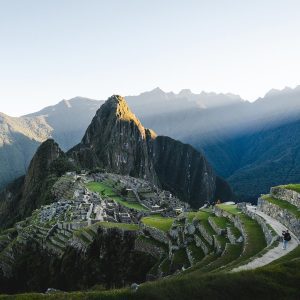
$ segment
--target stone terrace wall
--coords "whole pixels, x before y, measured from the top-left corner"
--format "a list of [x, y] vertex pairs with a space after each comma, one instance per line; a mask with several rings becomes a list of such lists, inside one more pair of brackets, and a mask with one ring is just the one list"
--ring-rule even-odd
[[243, 213], [247, 215], [251, 218], [257, 221], [257, 222], [260, 226], [264, 234], [267, 245], [269, 245], [274, 241], [278, 239], [279, 237], [276, 233], [269, 228], [266, 222], [262, 217], [258, 215], [253, 212], [249, 211], [246, 206], [246, 203], [239, 203], [238, 205], [239, 209], [241, 209]]
[[227, 236], [231, 244], [235, 244], [237, 243], [237, 239], [236, 237], [232, 232], [231, 227], [227, 227]]
[[221, 243], [218, 238], [217, 235], [213, 235], [214, 243], [214, 247], [215, 251], [217, 254], [221, 254], [223, 251], [224, 250]]
[[202, 222], [199, 222], [197, 226], [197, 228], [205, 240], [212, 246], [213, 244], [213, 236], [208, 232], [207, 231], [205, 227], [200, 223]]
[[160, 230], [153, 227], [148, 226], [143, 223], [140, 223], [140, 229], [146, 233], [147, 233], [156, 240], [163, 243], [168, 245], [169, 238], [168, 237], [167, 233], [164, 232]]
[[210, 225], [218, 235], [225, 235], [227, 230], [219, 227], [218, 226], [210, 216], [208, 219], [208, 222]]
[[271, 196], [274, 198], [275, 198], [287, 201], [292, 204], [300, 208], [300, 193], [299, 193], [295, 191], [284, 188], [279, 186], [280, 187], [272, 187], [270, 191]]
[[216, 206], [215, 205], [214, 210], [215, 215], [225, 217], [229, 219], [233, 222], [235, 227], [238, 228], [242, 235], [244, 239], [244, 251], [246, 247], [245, 247], [248, 243], [248, 236], [243, 223], [239, 216], [240, 215], [234, 215], [228, 212], [227, 212]]
[[194, 239], [197, 247], [201, 247], [201, 248], [203, 251], [206, 256], [208, 254], [210, 250], [207, 246], [197, 234], [194, 234]]
[[148, 243], [147, 239], [141, 239], [137, 238], [135, 241], [135, 245], [134, 250], [146, 253], [151, 255], [155, 257], [156, 258], [161, 258], [165, 253], [165, 251], [160, 247], [151, 243], [150, 240]]
[[277, 220], [284, 225], [297, 236], [298, 239], [300, 239], [300, 219], [299, 219], [294, 215], [288, 211], [279, 207], [279, 206], [273, 204], [262, 198], [259, 198], [257, 208]]

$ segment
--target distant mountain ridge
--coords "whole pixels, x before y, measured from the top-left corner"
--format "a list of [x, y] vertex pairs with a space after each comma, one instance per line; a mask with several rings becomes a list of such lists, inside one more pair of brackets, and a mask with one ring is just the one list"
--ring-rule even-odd
[[0, 189], [13, 180], [18, 177], [25, 174], [31, 159], [40, 144], [49, 138], [53, 138], [59, 142], [63, 150], [67, 150], [79, 142], [96, 111], [101, 105], [104, 102], [81, 97], [77, 97], [69, 100], [64, 100], [53, 106], [47, 107], [38, 112], [17, 118], [8, 116], [0, 112]]
[[[242, 99], [238, 95], [227, 94], [205, 93], [195, 94], [186, 89], [176, 94], [172, 92], [167, 93], [158, 88], [148, 92], [143, 93], [138, 96], [129, 96], [125, 97], [132, 110], [141, 121], [146, 128], [153, 128], [159, 135], [167, 135], [173, 138], [192, 145], [198, 150], [203, 151], [209, 162], [220, 176], [227, 178], [239, 195], [248, 199], [263, 192], [267, 192], [270, 186], [286, 182], [286, 176], [282, 173], [269, 168], [266, 175], [264, 165], [280, 160], [284, 164], [288, 161], [296, 161], [290, 167], [288, 182], [300, 181], [297, 171], [299, 164], [296, 156], [298, 152], [297, 137], [297, 126], [300, 114], [300, 86], [293, 89], [287, 88], [280, 90], [271, 90], [263, 97], [251, 103]], [[80, 142], [86, 128], [103, 102], [79, 97], [73, 99], [62, 101], [56, 105], [48, 107], [36, 113], [25, 116], [28, 122], [35, 124], [41, 123], [34, 132], [34, 137], [29, 137], [23, 129], [12, 127], [8, 130], [7, 120], [0, 117], [0, 137], [4, 140], [12, 140], [11, 144], [0, 147], [0, 162], [3, 167], [0, 171], [0, 187], [26, 172], [30, 160], [41, 141], [52, 136], [61, 146], [63, 150], [69, 149]], [[265, 175], [267, 180], [260, 180], [260, 185], [254, 184], [253, 178], [263, 178]], [[285, 150], [277, 145], [277, 134], [282, 145], [287, 145]], [[262, 160], [261, 155], [264, 148], [269, 155]], [[249, 189], [245, 186], [246, 179], [253, 188]], [[24, 122], [23, 118], [12, 118], [20, 123]], [[289, 126], [290, 134], [286, 135], [285, 127]], [[278, 164], [278, 168], [283, 170], [284, 166]], [[273, 136], [273, 141], [264, 138]], [[291, 140], [297, 143], [292, 146]], [[289, 147], [293, 147], [294, 150], [289, 151]]]

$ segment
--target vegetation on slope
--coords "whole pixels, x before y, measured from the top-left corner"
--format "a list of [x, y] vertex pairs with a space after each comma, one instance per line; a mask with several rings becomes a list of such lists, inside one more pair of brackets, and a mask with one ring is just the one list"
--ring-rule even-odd
[[174, 219], [175, 218], [169, 218], [163, 217], [160, 215], [150, 215], [152, 216], [145, 217], [141, 219], [141, 222], [148, 226], [156, 228], [165, 232], [169, 231], [173, 223]]
[[290, 184], [286, 185], [281, 186], [286, 189], [292, 190], [297, 192], [300, 193], [300, 184]]
[[126, 207], [140, 211], [147, 211], [147, 208], [143, 206], [139, 203], [137, 202], [127, 201], [123, 198], [121, 196], [117, 195], [117, 193], [113, 188], [106, 184], [102, 182], [90, 182], [86, 184], [86, 185], [89, 190], [99, 193], [99, 194], [107, 197], [112, 199], [122, 205]]
[[150, 300], [169, 300], [178, 299], [182, 300], [199, 299], [209, 299], [213, 300], [222, 299], [300, 299], [299, 283], [300, 279], [300, 262], [298, 253], [297, 259], [293, 261], [272, 264], [268, 266], [251, 271], [247, 271], [236, 273], [224, 273], [202, 274], [200, 271], [186, 274], [185, 276], [179, 276], [142, 284], [136, 293], [133, 292], [128, 289], [105, 291], [95, 291], [64, 293], [57, 293], [52, 295], [34, 294], [29, 294], [9, 296], [0, 296], [0, 299], [14, 299], [18, 300], [45, 299], [92, 299], [135, 300], [139, 299]]

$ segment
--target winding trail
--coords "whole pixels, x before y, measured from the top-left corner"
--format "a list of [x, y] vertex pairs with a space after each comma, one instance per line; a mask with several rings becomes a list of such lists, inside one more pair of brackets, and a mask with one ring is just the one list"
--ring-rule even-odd
[[[299, 241], [295, 235], [290, 231], [289, 231], [291, 235], [292, 239], [288, 243], [286, 251], [282, 249], [282, 243], [279, 243], [279, 245], [271, 249], [262, 256], [255, 259], [246, 264], [233, 269], [232, 272], [236, 272], [244, 270], [249, 270], [264, 266], [294, 250], [299, 244]], [[281, 236], [283, 230], [288, 230], [285, 226], [275, 219], [264, 213], [256, 209], [256, 206], [250, 206], [250, 205], [246, 207], [250, 211], [255, 213], [265, 219], [266, 223], [270, 225], [279, 236]]]

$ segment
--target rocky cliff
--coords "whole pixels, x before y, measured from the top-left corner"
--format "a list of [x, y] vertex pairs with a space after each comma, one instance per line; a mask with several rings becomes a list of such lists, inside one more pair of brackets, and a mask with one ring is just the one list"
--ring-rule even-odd
[[21, 177], [5, 188], [0, 194], [0, 227], [6, 227], [12, 225], [17, 221], [29, 215], [36, 208], [40, 207], [40, 205], [49, 203], [53, 201], [50, 190], [52, 186], [59, 176], [67, 170], [72, 169], [72, 167], [64, 153], [52, 139], [43, 142], [32, 159], [26, 176]]
[[152, 131], [145, 129], [137, 118], [130, 110], [124, 98], [119, 96], [114, 95], [107, 100], [97, 112], [80, 143], [68, 152], [74, 159], [80, 163], [81, 167], [91, 169], [98, 167], [103, 168], [111, 172], [147, 179], [155, 182], [155, 174], [152, 161], [148, 152], [148, 141], [154, 139], [155, 135]]

